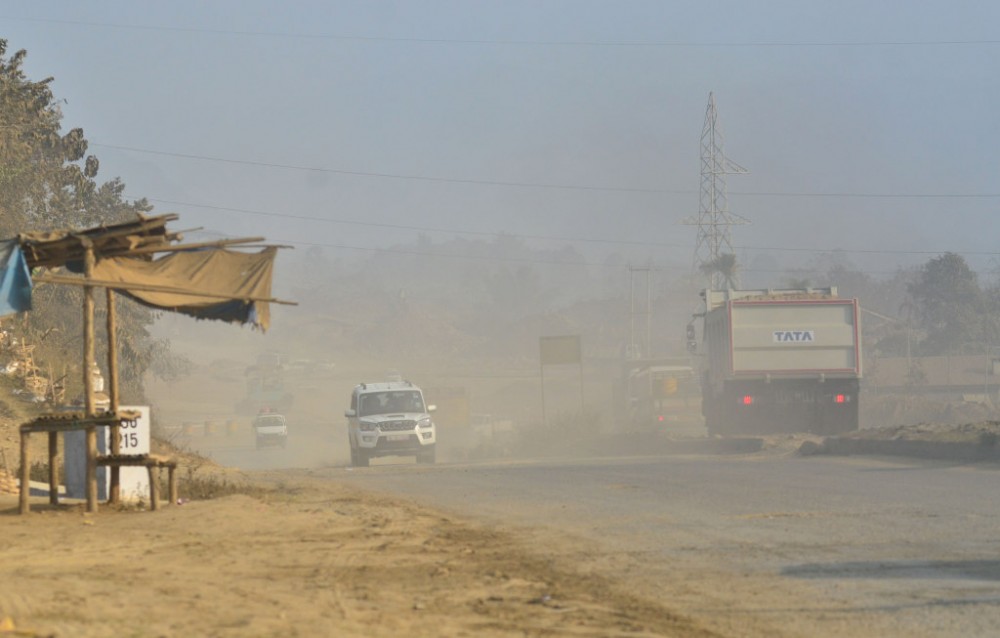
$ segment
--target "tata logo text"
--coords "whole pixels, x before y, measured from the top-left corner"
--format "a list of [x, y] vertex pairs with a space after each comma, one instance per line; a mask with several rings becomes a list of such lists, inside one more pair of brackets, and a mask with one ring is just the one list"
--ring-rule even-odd
[[776, 343], [794, 343], [815, 342], [815, 333], [811, 330], [778, 330], [773, 332], [773, 341]]

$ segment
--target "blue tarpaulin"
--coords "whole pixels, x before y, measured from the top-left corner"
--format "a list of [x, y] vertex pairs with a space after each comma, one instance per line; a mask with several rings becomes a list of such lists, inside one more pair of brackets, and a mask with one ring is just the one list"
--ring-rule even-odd
[[29, 270], [23, 253], [17, 239], [0, 241], [0, 316], [31, 310], [32, 282]]

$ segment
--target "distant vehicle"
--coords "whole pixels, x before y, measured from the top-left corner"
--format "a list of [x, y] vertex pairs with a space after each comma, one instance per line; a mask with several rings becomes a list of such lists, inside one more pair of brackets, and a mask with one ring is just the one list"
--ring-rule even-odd
[[294, 395], [286, 388], [285, 379], [285, 371], [286, 367], [284, 357], [278, 353], [272, 352], [265, 352], [258, 356], [255, 365], [249, 366], [245, 369], [246, 390], [245, 397], [236, 404], [235, 409], [238, 414], [254, 415], [265, 409], [281, 413], [286, 413], [291, 410], [294, 399]]
[[391, 381], [376, 383], [364, 383], [355, 387], [351, 395], [350, 408], [344, 412], [348, 420], [348, 432], [352, 466], [368, 467], [371, 458], [386, 456], [415, 456], [418, 463], [434, 463], [436, 459], [436, 429], [430, 415], [436, 408], [432, 405], [425, 405], [423, 394], [420, 388], [407, 381]]
[[279, 414], [271, 413], [261, 413], [253, 420], [253, 428], [255, 436], [256, 449], [260, 449], [268, 447], [278, 447], [285, 448], [287, 443], [287, 424], [284, 416]]
[[685, 357], [672, 357], [655, 359], [639, 359], [626, 361], [623, 366], [620, 396], [622, 401], [619, 422], [625, 431], [660, 431], [669, 432], [681, 424], [702, 425], [700, 410], [700, 392], [697, 374], [689, 359]]
[[705, 304], [703, 341], [706, 347], [702, 377], [703, 412], [709, 434], [800, 432], [828, 434], [857, 430], [859, 421], [859, 392], [862, 369], [858, 300], [838, 298], [836, 287], [771, 290], [705, 290], [702, 294]]

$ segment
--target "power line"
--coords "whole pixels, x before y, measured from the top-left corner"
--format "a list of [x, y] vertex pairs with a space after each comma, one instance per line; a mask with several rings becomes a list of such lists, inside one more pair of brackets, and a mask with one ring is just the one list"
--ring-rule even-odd
[[738, 191], [730, 190], [729, 193], [744, 196], [778, 197], [785, 198], [805, 197], [812, 198], [847, 198], [900, 199], [983, 199], [1000, 198], [1000, 193], [884, 193], [862, 192], [798, 192]]
[[[574, 261], [570, 262], [527, 258], [505, 257], [482, 255], [468, 255], [426, 252], [399, 248], [389, 248], [367, 247], [338, 244], [272, 238], [271, 241], [298, 246], [310, 246], [346, 250], [424, 257], [496, 262], [504, 262], [579, 267], [588, 267], [624, 269], [628, 266], [624, 264], [617, 265], [584, 261]], [[748, 273], [793, 274], [803, 272], [802, 268], [786, 268], [784, 269], [741, 269], [741, 272]], [[902, 269], [895, 271], [876, 271], [853, 269], [847, 272], [871, 275], [897, 275]], [[662, 268], [652, 267], [648, 269], [654, 272], [683, 272], [683, 268]], [[206, 234], [223, 236], [221, 233], [212, 233], [206, 232]]]
[[148, 201], [173, 205], [241, 213], [281, 218], [323, 222], [328, 223], [424, 232], [434, 232], [473, 236], [496, 237], [506, 236], [519, 238], [571, 242], [580, 242], [648, 246], [670, 248], [682, 248], [686, 245], [636, 240], [620, 240], [601, 238], [569, 237], [506, 232], [479, 231], [437, 227], [421, 226], [339, 219], [305, 215], [280, 213], [269, 211], [201, 204], [146, 197]]
[[572, 190], [664, 194], [662, 193], [687, 194], [693, 192], [688, 190], [669, 190], [626, 187], [571, 185], [477, 179], [455, 178], [394, 173], [374, 172], [316, 167], [244, 160], [189, 154], [176, 153], [107, 144], [89, 143], [93, 146], [156, 155], [251, 166], [337, 174], [356, 176], [423, 181], [496, 186]]
[[[427, 257], [459, 259], [481, 261], [492, 261], [580, 267], [610, 267], [619, 268], [623, 266], [615, 266], [607, 264], [583, 261], [560, 261], [529, 258], [504, 257], [476, 254], [470, 255], [442, 253], [435, 253], [398, 248], [385, 248], [354, 246], [339, 244], [281, 239], [271, 239], [270, 241], [299, 246], [310, 246], [339, 249]], [[226, 236], [221, 233], [205, 232], [203, 234], [218, 236]]]
[[[538, 182], [526, 182], [416, 175], [410, 174], [351, 170], [236, 159], [213, 156], [162, 151], [126, 146], [89, 142], [90, 146], [145, 154], [258, 167], [380, 178], [493, 186], [563, 190], [612, 192], [650, 194], [692, 195], [700, 192], [692, 189], [669, 189], [611, 186], [595, 186]], [[956, 198], [979, 199], [1000, 198], [1000, 193], [905, 193], [823, 192], [761, 192], [731, 191], [729, 193], [750, 196], [779, 197], [851, 198], [947, 199]]]
[[1000, 44], [1000, 40], [992, 39], [833, 41], [697, 41], [675, 40], [644, 41], [640, 40], [544, 40], [508, 39], [433, 38], [287, 32], [249, 31], [166, 26], [15, 17], [3, 16], [1, 20], [115, 29], [223, 35], [296, 39], [342, 41], [456, 45], [488, 45], [542, 47], [673, 48], [793, 48], [878, 47], [914, 47], [990, 46]]
[[[689, 248], [687, 244], [632, 240], [542, 235], [521, 233], [480, 231], [447, 228], [337, 219], [315, 216], [186, 202], [181, 201], [147, 197], [146, 200], [170, 205], [272, 217], [377, 228], [423, 232], [435, 232], [462, 235], [489, 237], [501, 237], [506, 236], [520, 238], [552, 241], [596, 243], [645, 246], [681, 249]], [[1000, 256], [1000, 251], [909, 250], [897, 249], [856, 249], [805, 247], [736, 245], [733, 249], [766, 252], [794, 252], [905, 255], [938, 255], [948, 252], [957, 252], [964, 255], [987, 256]]]

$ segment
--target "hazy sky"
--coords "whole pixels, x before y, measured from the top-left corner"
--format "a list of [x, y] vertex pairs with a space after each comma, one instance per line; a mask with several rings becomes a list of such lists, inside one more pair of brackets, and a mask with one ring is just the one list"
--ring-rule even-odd
[[[708, 94], [714, 91], [729, 156], [752, 172], [729, 178], [731, 209], [753, 222], [733, 229], [733, 242], [747, 264], [766, 252], [785, 265], [808, 261], [815, 251], [843, 249], [856, 264], [877, 274], [933, 256], [898, 251], [958, 251], [982, 272], [991, 269], [999, 252], [996, 209], [1000, 198], [1000, 5], [994, 1], [683, 2], [624, 0], [291, 1], [231, 0], [153, 2], [57, 0], [0, 0], [0, 33], [12, 50], [28, 49], [26, 68], [32, 79], [55, 76], [54, 92], [64, 103], [64, 128], [82, 127], [102, 165], [101, 178], [122, 177], [130, 197], [149, 197], [161, 212], [180, 212], [179, 228], [199, 226], [304, 246], [319, 244], [344, 257], [415, 238], [420, 231], [376, 226], [413, 226], [439, 242], [450, 235], [431, 229], [661, 243], [662, 247], [573, 242], [590, 256], [619, 251], [691, 263], [696, 229], [679, 223], [698, 212], [699, 142]], [[531, 240], [542, 247], [566, 242]]]

